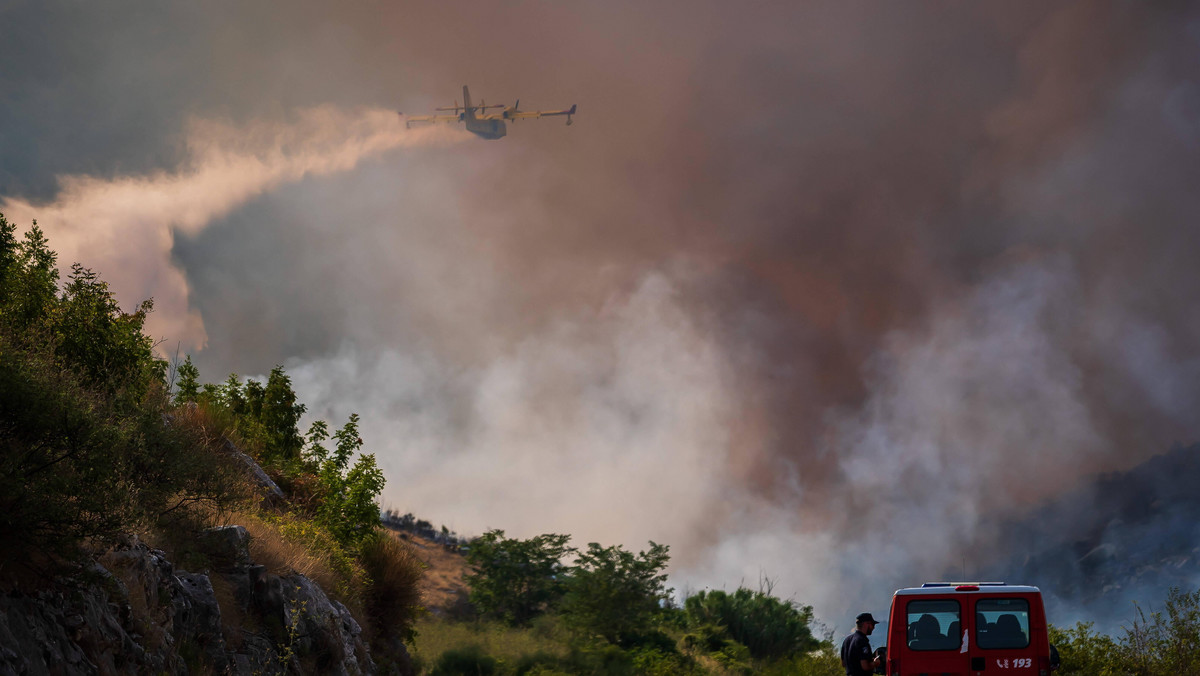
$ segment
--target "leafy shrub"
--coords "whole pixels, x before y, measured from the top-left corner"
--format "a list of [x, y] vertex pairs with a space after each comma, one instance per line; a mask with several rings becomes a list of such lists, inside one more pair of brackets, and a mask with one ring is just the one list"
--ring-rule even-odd
[[623, 650], [618, 646], [607, 642], [597, 644], [583, 644], [574, 646], [562, 663], [564, 670], [570, 673], [579, 674], [591, 674], [611, 676], [624, 676], [633, 674], [633, 656], [627, 651]]
[[755, 659], [771, 659], [790, 656], [815, 649], [820, 644], [812, 635], [809, 625], [813, 619], [811, 606], [798, 606], [790, 601], [783, 601], [762, 590], [756, 591], [741, 587], [732, 594], [719, 590], [701, 592], [688, 598], [685, 602], [689, 625], [702, 636], [708, 645], [718, 645], [720, 635], [713, 627], [720, 627], [735, 641], [745, 646]]
[[1050, 643], [1057, 647], [1062, 667], [1055, 673], [1061, 676], [1091, 675], [1100, 676], [1115, 676], [1124, 672], [1119, 665], [1121, 661], [1120, 645], [1110, 637], [1093, 631], [1093, 623], [1078, 622], [1074, 627], [1062, 629], [1052, 626], [1048, 627]]
[[[358, 433], [358, 415], [351, 414], [349, 422], [334, 434], [335, 448], [330, 453], [320, 445], [321, 437], [311, 442], [318, 469], [318, 478], [321, 490], [317, 516], [344, 546], [352, 547], [357, 545], [380, 526], [380, 511], [377, 498], [385, 483], [383, 473], [378, 467], [373, 453], [360, 455], [353, 467], [349, 466], [350, 457], [361, 449], [363, 442]], [[324, 430], [323, 425], [314, 425], [313, 430]]]
[[636, 674], [648, 676], [671, 676], [695, 671], [696, 667], [688, 658], [680, 654], [671, 646], [668, 650], [652, 647], [639, 647], [630, 651], [632, 672]]
[[486, 654], [482, 647], [473, 644], [459, 648], [446, 651], [439, 657], [430, 673], [434, 676], [489, 676], [496, 673], [498, 664], [496, 659]]
[[549, 676], [553, 674], [562, 674], [567, 672], [559, 671], [561, 661], [559, 656], [544, 651], [540, 651], [532, 654], [523, 655], [514, 663], [513, 672], [516, 676]]

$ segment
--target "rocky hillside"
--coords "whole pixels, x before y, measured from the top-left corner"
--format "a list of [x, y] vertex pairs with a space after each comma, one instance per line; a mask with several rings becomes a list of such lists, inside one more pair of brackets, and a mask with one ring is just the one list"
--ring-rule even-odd
[[381, 529], [378, 501], [386, 479], [359, 434], [357, 414], [336, 430], [322, 420], [311, 421], [307, 435], [298, 428], [305, 411], [281, 365], [263, 382], [231, 375], [221, 384], [205, 383], [189, 357], [169, 363], [155, 354], [155, 341], [142, 330], [153, 302], [127, 313], [100, 275], [77, 262], [61, 281], [57, 256], [36, 223], [21, 233], [0, 214], [0, 674], [275, 673], [412, 673], [403, 641], [411, 638], [422, 568], [409, 549]]
[[247, 531], [238, 525], [208, 530], [199, 545], [216, 566], [196, 573], [177, 569], [163, 554], [132, 537], [100, 556], [92, 568], [31, 593], [13, 592], [0, 599], [0, 674], [63, 675], [173, 673], [223, 673], [370, 674], [376, 671], [360, 627], [344, 605], [329, 598], [319, 586], [302, 574], [274, 575], [250, 559]]

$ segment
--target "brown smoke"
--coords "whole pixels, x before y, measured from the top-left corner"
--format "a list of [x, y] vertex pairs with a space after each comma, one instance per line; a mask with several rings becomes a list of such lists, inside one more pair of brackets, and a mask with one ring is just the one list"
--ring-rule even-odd
[[[1200, 119], [1197, 14], [1183, 3], [637, 3], [504, 5], [450, 1], [340, 7], [298, 2], [280, 17], [267, 2], [162, 21], [168, 34], [202, 36], [162, 52], [170, 78], [141, 70], [146, 43], [112, 39], [85, 53], [112, 72], [137, 72], [159, 86], [144, 102], [152, 130], [183, 116], [259, 118], [324, 102], [421, 110], [451, 102], [466, 82], [476, 97], [535, 109], [580, 104], [575, 126], [544, 120], [512, 124], [507, 139], [397, 154], [324, 178], [260, 184], [254, 196], [210, 213], [203, 230], [155, 221], [157, 270], [179, 270], [190, 293], [163, 313], [200, 312], [210, 341], [198, 360], [207, 378], [287, 363], [316, 415], [337, 419], [357, 410], [389, 476], [388, 501], [471, 533], [498, 526], [520, 536], [553, 530], [636, 546], [651, 538], [671, 544], [680, 584], [734, 585], [766, 574], [834, 620], [849, 600], [840, 581], [871, 579], [865, 595], [943, 575], [983, 533], [983, 515], [1017, 514], [1088, 475], [1133, 464], [1199, 433], [1200, 323], [1195, 318]], [[98, 150], [85, 162], [62, 147], [27, 163], [73, 175], [121, 174]], [[167, 177], [180, 173], [161, 133], [142, 148], [105, 147], [126, 162], [160, 162]], [[120, 112], [124, 104], [77, 84], [97, 109]], [[133, 124], [116, 113], [101, 131], [126, 139]], [[204, 86], [174, 87], [177, 71]]]

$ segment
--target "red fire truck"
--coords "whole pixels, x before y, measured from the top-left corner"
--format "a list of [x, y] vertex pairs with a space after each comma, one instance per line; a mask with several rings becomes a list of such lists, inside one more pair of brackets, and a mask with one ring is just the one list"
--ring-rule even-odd
[[891, 676], [1048, 676], [1058, 665], [1052, 661], [1043, 601], [1039, 588], [994, 582], [940, 582], [896, 591], [893, 597], [888, 623], [885, 673]]

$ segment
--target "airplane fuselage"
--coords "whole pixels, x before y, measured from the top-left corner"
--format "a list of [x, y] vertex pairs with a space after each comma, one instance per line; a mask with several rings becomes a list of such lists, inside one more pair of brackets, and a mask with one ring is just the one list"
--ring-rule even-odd
[[[451, 106], [434, 108], [436, 112], [453, 111], [455, 114], [442, 114], [410, 116], [404, 124], [410, 129], [413, 123], [463, 122], [468, 131], [486, 140], [498, 140], [507, 135], [506, 120], [535, 119], [547, 116], [566, 116], [566, 125], [572, 124], [572, 117], [576, 112], [576, 106], [572, 104], [571, 109], [543, 111], [519, 111], [519, 98], [514, 105], [497, 104], [487, 105], [482, 100], [478, 106], [472, 104], [468, 87], [463, 85], [463, 105], [459, 106], [457, 101]], [[488, 113], [488, 109], [503, 108], [501, 113]]]
[[506, 135], [506, 125], [503, 120], [493, 119], [489, 119], [485, 120], [477, 119], [472, 116], [467, 116], [465, 120], [467, 130], [482, 138], [490, 140], [496, 140], [502, 138]]

